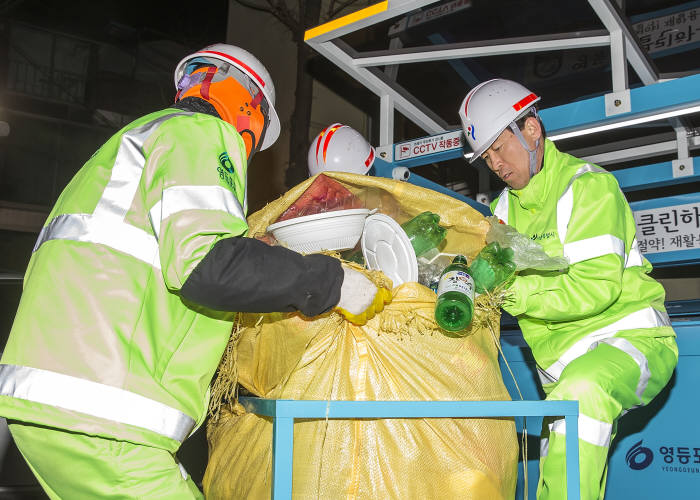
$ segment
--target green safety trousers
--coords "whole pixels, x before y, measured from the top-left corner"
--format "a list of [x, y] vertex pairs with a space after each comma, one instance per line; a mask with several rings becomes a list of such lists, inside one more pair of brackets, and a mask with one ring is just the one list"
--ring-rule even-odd
[[204, 499], [202, 493], [169, 451], [153, 447], [14, 421], [9, 421], [9, 429], [18, 448], [41, 485], [52, 500], [99, 500], [120, 499], [177, 500]]
[[[632, 408], [648, 404], [663, 388], [669, 381], [677, 362], [678, 352], [675, 337], [651, 337], [642, 330], [630, 330], [614, 337], [603, 340], [590, 350], [567, 365], [557, 382], [542, 385], [548, 400], [579, 400], [579, 434], [591, 435], [590, 429], [601, 429], [595, 443], [579, 439], [580, 488], [581, 500], [595, 500], [604, 498], [609, 446], [615, 435], [618, 419]], [[566, 498], [565, 441], [564, 419], [549, 419], [543, 421], [540, 456], [540, 474], [537, 492], [537, 500], [557, 500]], [[643, 379], [639, 362], [645, 358], [648, 369], [648, 381]], [[644, 386], [646, 382], [646, 387], [640, 395], [638, 388]], [[619, 347], [621, 343], [626, 343], [624, 350]]]

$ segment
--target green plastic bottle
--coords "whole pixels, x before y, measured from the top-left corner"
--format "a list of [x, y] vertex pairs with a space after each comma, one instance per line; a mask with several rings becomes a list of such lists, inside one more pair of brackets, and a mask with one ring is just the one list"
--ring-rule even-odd
[[470, 274], [466, 257], [458, 254], [453, 260], [451, 264], [446, 267], [440, 278], [437, 291], [438, 296], [435, 309], [435, 319], [437, 323], [444, 331], [445, 335], [453, 337], [460, 337], [466, 334], [465, 330], [471, 323], [473, 315], [474, 289], [474, 282]]
[[497, 286], [505, 282], [512, 277], [516, 270], [516, 266], [513, 261], [514, 253], [512, 249], [507, 247], [502, 248], [498, 242], [491, 242], [483, 248], [473, 261], [470, 267], [470, 271], [475, 282], [476, 293], [484, 293], [487, 291], [491, 291]]
[[439, 225], [440, 215], [427, 211], [418, 215], [401, 225], [408, 237], [411, 243], [417, 257], [421, 256], [430, 250], [439, 246], [446, 237], [446, 229]]

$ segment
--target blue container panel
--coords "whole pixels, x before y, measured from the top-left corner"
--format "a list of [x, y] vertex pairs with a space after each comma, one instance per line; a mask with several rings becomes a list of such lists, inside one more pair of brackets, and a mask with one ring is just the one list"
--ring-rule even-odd
[[[700, 498], [700, 397], [698, 391], [700, 380], [700, 322], [676, 317], [672, 325], [678, 336], [679, 362], [673, 377], [667, 387], [646, 407], [634, 410], [620, 420], [617, 435], [611, 451], [605, 500], [652, 499], [681, 499]], [[506, 329], [501, 335], [503, 350], [525, 399], [535, 399], [543, 396], [538, 382], [533, 358], [519, 331]], [[539, 437], [542, 418], [528, 418], [528, 490], [530, 498], [535, 498], [538, 475]], [[515, 386], [505, 365], [501, 359], [503, 379], [514, 400], [519, 398]], [[523, 499], [522, 463], [520, 466], [516, 499]], [[522, 419], [518, 424], [519, 433], [522, 427]]]

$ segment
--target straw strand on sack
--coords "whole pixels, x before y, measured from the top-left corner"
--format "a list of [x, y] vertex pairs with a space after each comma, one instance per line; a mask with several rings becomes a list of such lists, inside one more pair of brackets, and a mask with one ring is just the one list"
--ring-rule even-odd
[[237, 398], [238, 373], [237, 364], [237, 345], [243, 328], [240, 321], [240, 315], [237, 315], [233, 325], [231, 334], [227, 345], [217, 370], [215, 378], [211, 388], [211, 396], [208, 411], [211, 418], [215, 421], [218, 419], [223, 404], [233, 405]]

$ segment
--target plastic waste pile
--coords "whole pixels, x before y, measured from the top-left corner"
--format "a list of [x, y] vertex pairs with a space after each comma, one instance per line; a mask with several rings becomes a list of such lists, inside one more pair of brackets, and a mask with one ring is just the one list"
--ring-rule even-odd
[[[464, 256], [460, 273], [451, 272], [445, 278], [448, 268], [454, 267], [454, 254], [441, 253], [440, 249], [447, 236], [447, 228], [440, 226], [440, 215], [431, 211], [424, 211], [399, 224], [395, 217], [377, 211], [364, 209], [364, 203], [340, 183], [324, 175], [319, 175], [296, 201], [277, 218], [267, 229], [266, 239], [306, 253], [314, 251], [331, 250], [339, 251], [343, 260], [357, 263], [371, 270], [381, 271], [397, 286], [407, 282], [417, 282], [438, 293], [436, 323], [453, 337], [456, 332], [466, 330], [470, 323], [473, 311], [474, 285], [458, 286], [471, 280]], [[441, 279], [444, 287], [437, 290]]]
[[399, 224], [396, 220], [397, 216], [405, 218], [405, 214], [388, 214], [366, 209], [363, 201], [340, 183], [322, 174], [317, 176], [303, 194], [270, 225], [262, 239], [306, 253], [313, 251], [340, 251], [342, 259], [363, 265], [370, 269], [382, 271], [391, 278], [395, 286], [408, 281], [416, 281], [435, 290], [442, 271], [451, 261], [454, 256], [441, 254], [438, 249], [445, 239], [447, 230], [439, 225], [440, 216], [430, 211], [425, 211]]
[[492, 291], [497, 287], [506, 287], [517, 272], [528, 268], [545, 269], [563, 269], [568, 265], [563, 258], [552, 258], [545, 254], [540, 245], [493, 217], [487, 219], [490, 225], [486, 238], [487, 243], [470, 263], [459, 249], [459, 255], [443, 252], [448, 230], [440, 224], [440, 214], [427, 210], [409, 218], [407, 214], [394, 212], [389, 214], [366, 208], [363, 200], [340, 183], [324, 175], [319, 175], [295, 202], [280, 215], [276, 222], [267, 228], [281, 244], [302, 252], [329, 250], [339, 250], [343, 259], [383, 273], [397, 286], [407, 282], [417, 282], [437, 293], [435, 320], [443, 333], [450, 336], [467, 336], [473, 313], [475, 296]]

